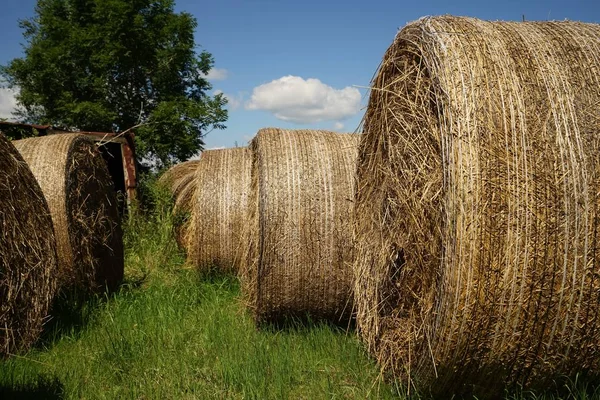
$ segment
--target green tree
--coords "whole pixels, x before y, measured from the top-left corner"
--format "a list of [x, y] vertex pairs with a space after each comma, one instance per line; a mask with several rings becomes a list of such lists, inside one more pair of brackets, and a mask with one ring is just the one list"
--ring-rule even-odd
[[197, 52], [194, 37], [197, 20], [189, 13], [174, 13], [174, 0], [38, 0], [33, 18], [20, 21], [26, 43], [24, 57], [14, 59], [0, 70], [8, 85], [19, 89], [17, 116], [27, 122], [50, 124], [66, 128], [90, 131], [121, 132], [136, 126], [137, 151], [141, 159], [155, 161], [158, 166], [187, 159], [203, 147], [203, 137], [213, 129], [222, 129], [227, 118], [226, 99], [221, 95], [212, 96], [207, 94], [212, 88], [206, 77], [214, 62], [212, 55], [205, 51]]

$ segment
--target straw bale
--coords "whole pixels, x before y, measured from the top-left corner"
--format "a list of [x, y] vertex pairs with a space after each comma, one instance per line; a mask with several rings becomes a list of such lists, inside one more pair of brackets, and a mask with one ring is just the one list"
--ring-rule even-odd
[[597, 373], [600, 365], [600, 277], [599, 271], [600, 151], [600, 25], [571, 22], [489, 22], [471, 18], [444, 16], [420, 19], [401, 30], [386, 53], [373, 83], [359, 153], [355, 215], [357, 254], [354, 268], [358, 326], [361, 335], [384, 368], [423, 391], [498, 396], [506, 386], [542, 387], [560, 376], [574, 377], [577, 372]]
[[239, 250], [243, 243], [243, 230], [245, 225], [250, 184], [251, 157], [248, 149], [244, 147], [204, 151], [196, 169], [195, 182], [195, 190], [192, 201], [192, 212], [188, 237], [188, 262], [203, 271], [216, 268], [224, 272], [237, 272], [239, 265]]
[[200, 160], [191, 160], [175, 165], [168, 170], [159, 178], [159, 183], [169, 190], [174, 201], [173, 212], [179, 218], [175, 221], [174, 232], [175, 238], [179, 246], [187, 250], [187, 235], [189, 228], [192, 204], [196, 186], [195, 172]]
[[0, 355], [4, 356], [26, 350], [38, 337], [42, 329], [43, 319], [46, 317], [56, 289], [58, 265], [56, 242], [49, 209], [40, 188], [28, 167], [13, 145], [0, 132], [0, 212]]
[[337, 323], [347, 322], [352, 310], [352, 272], [351, 268], [352, 244], [352, 228], [351, 219], [354, 173], [359, 135], [309, 130], [287, 130], [268, 128], [260, 130], [251, 143], [252, 159], [252, 185], [250, 193], [247, 242], [249, 247], [243, 263], [241, 274], [244, 294], [257, 322], [279, 322], [290, 317], [304, 318], [308, 314], [313, 318], [330, 320]]
[[196, 188], [196, 180], [192, 179], [179, 193], [174, 204], [174, 212], [178, 217], [175, 223], [175, 238], [179, 247], [184, 249], [189, 252], [188, 244], [189, 244], [188, 236], [190, 232], [192, 210]]
[[41, 188], [48, 203], [56, 233], [60, 272], [59, 285], [63, 291], [95, 292], [105, 288], [114, 289], [122, 279], [124, 265], [122, 235], [115, 193], [111, 179], [104, 161], [94, 142], [79, 134], [59, 134], [27, 139], [12, 142], [28, 164]]
[[173, 195], [173, 199], [177, 199], [180, 192], [184, 190], [194, 179], [194, 173], [200, 160], [192, 160], [184, 162], [175, 165], [166, 171], [159, 179], [159, 183], [169, 189]]

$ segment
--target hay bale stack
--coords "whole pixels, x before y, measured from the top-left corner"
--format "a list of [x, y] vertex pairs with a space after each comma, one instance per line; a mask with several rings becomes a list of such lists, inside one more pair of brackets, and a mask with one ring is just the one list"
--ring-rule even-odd
[[173, 213], [181, 217], [181, 220], [175, 221], [174, 233], [176, 241], [181, 248], [187, 248], [187, 235], [189, 228], [191, 209], [196, 186], [195, 172], [200, 160], [192, 160], [180, 163], [172, 167], [163, 174], [159, 180], [159, 183], [168, 189], [171, 194], [174, 202]]
[[56, 234], [60, 270], [59, 283], [62, 291], [95, 292], [107, 287], [114, 290], [122, 279], [124, 265], [122, 235], [118, 212], [116, 196], [108, 170], [101, 155], [92, 141], [79, 134], [59, 134], [15, 141], [14, 145], [28, 164], [43, 192], [50, 209]]
[[258, 323], [280, 321], [288, 317], [303, 317], [308, 314], [315, 318], [340, 322], [347, 321], [352, 309], [351, 292], [352, 274], [351, 270], [352, 234], [351, 218], [354, 173], [359, 136], [322, 131], [302, 130], [262, 129], [252, 141], [252, 186], [249, 203], [248, 238], [249, 249], [241, 273], [244, 293]]
[[573, 377], [579, 371], [600, 372], [600, 278], [599, 269], [600, 145], [600, 25], [571, 22], [511, 23], [445, 16], [420, 19], [401, 30], [386, 53], [372, 86], [358, 161], [355, 229], [358, 248], [355, 266], [355, 289], [359, 331], [384, 367], [423, 390], [444, 393], [477, 393], [484, 397], [497, 395], [505, 385], [541, 386], [562, 375]]
[[204, 151], [196, 170], [195, 180], [196, 190], [193, 197], [192, 212], [188, 237], [188, 262], [204, 271], [213, 268], [226, 272], [236, 272], [239, 264], [239, 252], [243, 242], [243, 232], [246, 222], [246, 216], [250, 183], [251, 157], [248, 148], [231, 148]]
[[56, 242], [49, 209], [41, 190], [30, 170], [17, 151], [1, 132], [0, 135], [0, 221], [0, 355], [4, 356], [27, 349], [38, 337], [42, 329], [43, 319], [47, 314], [56, 289], [58, 265]]

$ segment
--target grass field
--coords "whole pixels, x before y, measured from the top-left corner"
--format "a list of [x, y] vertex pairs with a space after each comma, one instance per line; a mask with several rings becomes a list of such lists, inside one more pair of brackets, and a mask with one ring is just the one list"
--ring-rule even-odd
[[[158, 202], [154, 213], [144, 218], [132, 218], [126, 226], [126, 281], [119, 292], [109, 297], [63, 307], [58, 317], [48, 323], [44, 336], [37, 347], [26, 354], [18, 355], [0, 363], [0, 399], [21, 398], [44, 399], [198, 399], [225, 398], [274, 399], [403, 398], [401, 388], [384, 383], [377, 366], [368, 356], [353, 332], [322, 324], [298, 325], [283, 329], [257, 330], [241, 303], [237, 278], [230, 276], [200, 276], [184, 266], [184, 259], [173, 240], [168, 203]], [[573, 398], [596, 398], [582, 389], [569, 394]], [[529, 394], [513, 394], [511, 398], [554, 398]]]
[[280, 399], [285, 398], [393, 398], [394, 389], [383, 383], [376, 365], [367, 356], [354, 335], [339, 328], [318, 324], [309, 327], [300, 325], [282, 330], [257, 330], [241, 303], [237, 278], [230, 276], [200, 276], [183, 266], [184, 257], [177, 249], [171, 233], [171, 221], [166, 204], [159, 204], [156, 212], [148, 218], [132, 220], [128, 223], [126, 237], [126, 282], [119, 292], [106, 299], [96, 299], [75, 307], [64, 307], [59, 317], [49, 323], [42, 342], [33, 350], [0, 363], [0, 398], [133, 399], [224, 398]]

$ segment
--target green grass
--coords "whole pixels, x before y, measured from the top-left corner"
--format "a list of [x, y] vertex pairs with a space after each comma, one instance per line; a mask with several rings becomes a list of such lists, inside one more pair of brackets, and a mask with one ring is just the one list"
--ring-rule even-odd
[[[241, 399], [334, 399], [401, 398], [402, 389], [384, 382], [375, 363], [367, 354], [353, 332], [324, 324], [293, 324], [284, 329], [257, 329], [241, 303], [239, 283], [235, 277], [211, 275], [202, 277], [185, 266], [183, 254], [178, 250], [172, 235], [173, 218], [166, 195], [151, 186], [152, 213], [131, 218], [126, 222], [126, 280], [120, 291], [112, 295], [76, 304], [66, 301], [49, 324], [36, 349], [0, 362], [0, 398], [65, 399], [182, 399], [236, 398]], [[599, 398], [584, 382], [573, 382], [564, 392], [566, 396], [514, 393], [506, 395], [509, 399]]]
[[133, 399], [237, 398], [266, 399], [304, 398], [308, 399], [351, 398], [393, 398], [394, 389], [382, 381], [377, 366], [367, 355], [354, 334], [325, 324], [297, 325], [282, 329], [257, 329], [241, 303], [239, 283], [233, 276], [200, 276], [183, 265], [184, 258], [177, 248], [172, 236], [172, 222], [168, 204], [159, 197], [150, 216], [132, 218], [126, 225], [126, 281], [119, 292], [107, 298], [93, 299], [77, 307], [65, 307], [48, 327], [38, 347], [28, 352], [0, 363], [0, 398]]
[[380, 382], [376, 366], [368, 359], [353, 336], [326, 325], [293, 328], [277, 332], [257, 330], [239, 302], [238, 281], [229, 277], [215, 277], [201, 283], [193, 272], [183, 270], [174, 274], [170, 282], [156, 281], [143, 288], [133, 289], [126, 288], [113, 298], [95, 307], [90, 320], [85, 327], [61, 332], [43, 348], [4, 362], [0, 368], [0, 385], [7, 388], [33, 388], [46, 385], [68, 398], [258, 398], [391, 398], [392, 390]]

